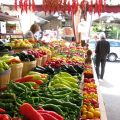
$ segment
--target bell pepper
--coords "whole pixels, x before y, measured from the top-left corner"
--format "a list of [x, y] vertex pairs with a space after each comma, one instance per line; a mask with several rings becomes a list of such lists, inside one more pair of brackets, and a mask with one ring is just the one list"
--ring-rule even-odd
[[0, 114], [0, 120], [10, 120], [9, 116], [6, 114]]
[[32, 80], [33, 76], [26, 76], [28, 77], [24, 77], [16, 80], [15, 82], [19, 82], [23, 83], [24, 82], [28, 82], [31, 78]]
[[58, 119], [51, 115], [47, 113], [40, 113], [41, 115], [44, 119], [45, 120], [58, 120]]
[[42, 109], [43, 110], [39, 109], [41, 110], [36, 110], [41, 114], [42, 113], [46, 113], [51, 115], [55, 117], [56, 119], [60, 120], [64, 120], [64, 118], [60, 115], [57, 113], [53, 111], [50, 111]]
[[28, 120], [44, 120], [44, 118], [40, 115], [42, 114], [40, 114], [32, 107], [33, 106], [28, 103], [23, 103], [25, 104], [21, 105], [19, 110], [22, 115]]
[[4, 109], [0, 108], [0, 113], [5, 113], [6, 111]]

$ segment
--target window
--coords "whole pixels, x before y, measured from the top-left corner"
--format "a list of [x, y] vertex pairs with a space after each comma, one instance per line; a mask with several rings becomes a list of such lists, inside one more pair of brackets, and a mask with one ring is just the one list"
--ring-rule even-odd
[[110, 42], [110, 47], [120, 47], [120, 42], [110, 41], [109, 44]]

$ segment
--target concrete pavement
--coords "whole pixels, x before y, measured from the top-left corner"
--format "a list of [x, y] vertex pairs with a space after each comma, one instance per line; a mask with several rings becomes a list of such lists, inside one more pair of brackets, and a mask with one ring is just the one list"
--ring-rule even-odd
[[120, 120], [120, 71], [119, 73], [120, 69], [120, 63], [119, 61], [117, 62], [107, 62], [106, 65], [104, 78], [103, 80], [99, 80], [101, 94], [102, 94], [105, 105], [107, 116], [108, 120]]

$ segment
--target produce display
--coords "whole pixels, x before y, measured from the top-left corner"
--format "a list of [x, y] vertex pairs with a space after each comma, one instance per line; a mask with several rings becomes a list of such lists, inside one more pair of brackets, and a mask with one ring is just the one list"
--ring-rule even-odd
[[11, 43], [7, 44], [13, 48], [32, 48], [33, 46], [28, 40], [16, 39], [13, 41], [11, 41]]
[[38, 50], [29, 50], [26, 52], [30, 55], [32, 55], [36, 58], [39, 58], [43, 56], [44, 55], [46, 55], [46, 52]]
[[20, 63], [22, 61], [18, 58], [20, 57], [16, 57], [12, 56], [5, 54], [7, 55], [5, 55], [1, 57], [0, 56], [0, 60], [7, 63], [8, 65]]
[[16, 57], [17, 55], [20, 59], [20, 60], [25, 62], [28, 61], [34, 61], [35, 59], [35, 57], [33, 55], [29, 54], [26, 52], [19, 52], [21, 53], [16, 53], [12, 55]]
[[[10, 81], [5, 89], [0, 91], [0, 120], [3, 120], [3, 118], [6, 120], [100, 120], [101, 115], [99, 107], [99, 103], [96, 83], [93, 75], [93, 71], [90, 62], [85, 63], [85, 57], [89, 56], [91, 59], [91, 51], [78, 47], [74, 46], [69, 49], [59, 53], [53, 55], [53, 57], [46, 62], [43, 66], [37, 66], [30, 71], [25, 76], [14, 81]], [[5, 63], [11, 64], [15, 64], [21, 62], [21, 61], [26, 62], [33, 61], [37, 58], [41, 57], [42, 55], [51, 54], [51, 51], [47, 48], [41, 47], [34, 50], [29, 50], [18, 53], [16, 53], [11, 56], [6, 55], [0, 58], [3, 60], [0, 63], [0, 68], [3, 68], [5, 70], [9, 69], [9, 66]], [[57, 41], [57, 45], [59, 45], [58, 43]]]
[[2, 73], [10, 68], [7, 63], [6, 63], [2, 61], [0, 61], [0, 73]]
[[8, 52], [12, 50], [13, 49], [9, 46], [7, 46], [2, 42], [0, 41], [0, 52]]

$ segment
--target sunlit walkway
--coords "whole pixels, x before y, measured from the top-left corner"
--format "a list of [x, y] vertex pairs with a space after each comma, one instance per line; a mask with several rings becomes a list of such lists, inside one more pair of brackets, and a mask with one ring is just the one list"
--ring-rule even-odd
[[107, 115], [108, 120], [120, 120], [120, 62], [110, 63], [112, 62], [107, 62], [106, 66], [106, 70], [103, 82], [102, 80], [99, 80], [100, 88], [102, 94], [106, 109]]

